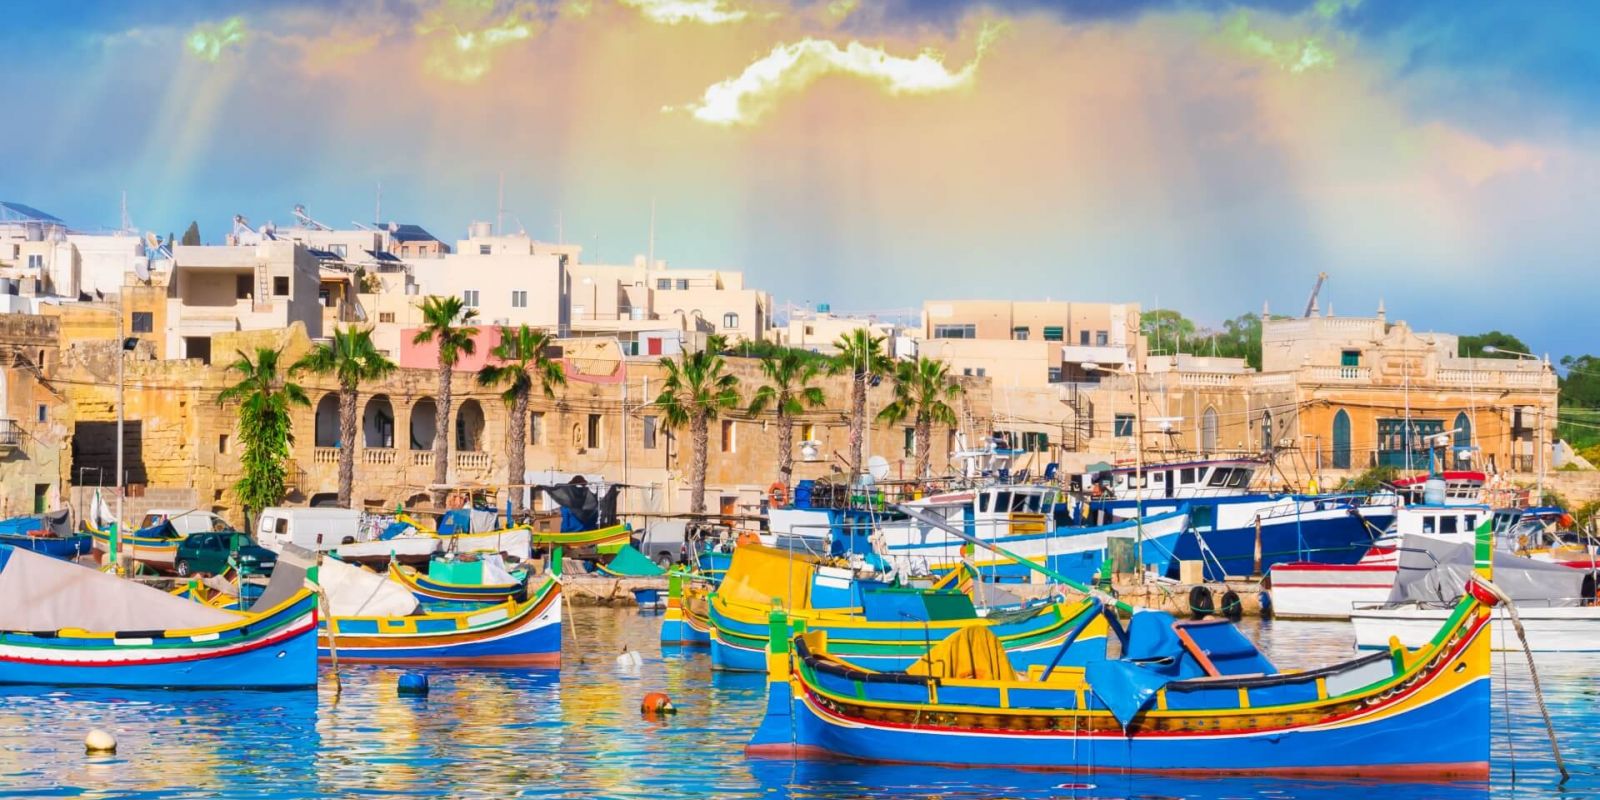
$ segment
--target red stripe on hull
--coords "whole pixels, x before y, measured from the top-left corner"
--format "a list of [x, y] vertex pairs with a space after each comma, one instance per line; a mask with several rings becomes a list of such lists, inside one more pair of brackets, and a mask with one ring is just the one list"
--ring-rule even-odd
[[[220, 647], [206, 653], [190, 656], [178, 656], [162, 658], [90, 661], [36, 659], [0, 656], [0, 661], [53, 666], [118, 667], [164, 664], [209, 660], [225, 655], [234, 655], [272, 646], [301, 634], [315, 627], [314, 619], [310, 624], [258, 641]], [[187, 645], [191, 647], [203, 647], [211, 643], [201, 642]]]

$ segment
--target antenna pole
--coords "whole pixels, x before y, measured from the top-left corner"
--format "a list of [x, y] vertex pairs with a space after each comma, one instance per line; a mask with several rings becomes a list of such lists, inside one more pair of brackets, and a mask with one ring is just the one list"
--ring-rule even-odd
[[382, 223], [381, 204], [382, 198], [382, 183], [380, 178], [376, 186], [374, 220], [374, 224], [381, 225]]

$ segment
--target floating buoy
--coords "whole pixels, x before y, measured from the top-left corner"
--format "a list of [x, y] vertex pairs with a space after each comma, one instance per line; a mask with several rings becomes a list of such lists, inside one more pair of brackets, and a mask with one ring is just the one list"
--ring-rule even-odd
[[397, 688], [399, 695], [426, 696], [429, 691], [429, 683], [427, 677], [420, 673], [403, 673], [398, 680]]
[[87, 754], [102, 754], [115, 753], [117, 746], [116, 738], [107, 731], [95, 727], [87, 733], [84, 743]]
[[1191, 615], [1196, 619], [1200, 619], [1215, 612], [1216, 608], [1211, 591], [1207, 587], [1198, 585], [1192, 588], [1188, 598]]
[[636, 651], [629, 650], [625, 647], [624, 651], [617, 657], [616, 661], [620, 667], [631, 668], [636, 668], [642, 665], [642, 656]]
[[1224, 593], [1221, 599], [1221, 604], [1220, 611], [1222, 615], [1231, 620], [1237, 621], [1242, 617], [1243, 613], [1242, 601], [1238, 594], [1230, 589]]
[[652, 692], [646, 694], [642, 700], [640, 710], [644, 716], [654, 716], [658, 714], [676, 714], [676, 709], [668, 695], [662, 692]]

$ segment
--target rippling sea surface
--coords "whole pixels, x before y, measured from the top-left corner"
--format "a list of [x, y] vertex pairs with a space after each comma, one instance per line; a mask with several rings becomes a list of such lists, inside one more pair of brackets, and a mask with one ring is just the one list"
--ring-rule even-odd
[[[567, 624], [566, 663], [561, 673], [502, 669], [429, 671], [433, 691], [424, 699], [396, 694], [397, 668], [344, 667], [340, 699], [326, 670], [319, 693], [62, 691], [0, 687], [0, 797], [271, 798], [393, 796], [484, 798], [889, 798], [1359, 798], [1363, 800], [1556, 796], [1556, 773], [1522, 653], [1495, 654], [1493, 780], [1483, 785], [1054, 774], [1011, 771], [746, 760], [741, 748], [762, 713], [764, 677], [712, 673], [705, 652], [662, 652], [656, 641], [659, 615], [634, 610], [578, 608]], [[1600, 796], [1600, 727], [1593, 723], [1600, 681], [1592, 656], [1540, 656], [1536, 663], [1573, 777], [1565, 796]], [[1248, 622], [1244, 624], [1280, 666], [1305, 668], [1351, 655], [1352, 633], [1345, 623]], [[666, 691], [681, 711], [661, 724], [640, 719], [639, 701], [649, 691]], [[114, 731], [121, 744], [116, 757], [85, 757], [81, 739], [93, 726]], [[640, 668], [618, 668], [616, 657], [626, 647], [645, 656]]]

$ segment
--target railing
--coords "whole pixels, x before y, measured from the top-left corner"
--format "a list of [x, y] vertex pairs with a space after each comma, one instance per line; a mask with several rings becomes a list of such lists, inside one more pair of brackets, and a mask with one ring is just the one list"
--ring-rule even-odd
[[1372, 371], [1370, 367], [1348, 366], [1337, 366], [1335, 367], [1313, 367], [1309, 368], [1310, 377], [1315, 381], [1328, 382], [1372, 382]]
[[484, 470], [490, 468], [490, 457], [486, 452], [456, 452], [456, 465], [457, 469], [476, 470]]
[[1256, 387], [1279, 386], [1292, 386], [1294, 383], [1294, 376], [1288, 373], [1265, 373], [1252, 375], [1250, 381], [1251, 385]]
[[23, 435], [22, 429], [15, 420], [7, 419], [0, 419], [0, 447], [16, 447], [20, 445]]
[[434, 462], [433, 453], [430, 449], [429, 451], [411, 451], [411, 465], [417, 467], [431, 467]]
[[1232, 373], [1206, 372], [1190, 372], [1186, 371], [1178, 373], [1180, 386], [1217, 387], [1232, 387], [1240, 375]]
[[313, 454], [313, 463], [323, 465], [336, 465], [339, 461], [340, 448], [335, 447], [315, 447]]
[[1438, 369], [1438, 379], [1440, 383], [1473, 387], [1481, 386], [1486, 387], [1505, 386], [1512, 387], [1542, 387], [1548, 379], [1553, 382], [1554, 378], [1542, 369], [1535, 371], [1507, 370]]
[[381, 466], [388, 465], [392, 465], [396, 463], [396, 452], [391, 448], [382, 448], [370, 447], [363, 450], [363, 463], [369, 465], [376, 465]]

